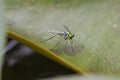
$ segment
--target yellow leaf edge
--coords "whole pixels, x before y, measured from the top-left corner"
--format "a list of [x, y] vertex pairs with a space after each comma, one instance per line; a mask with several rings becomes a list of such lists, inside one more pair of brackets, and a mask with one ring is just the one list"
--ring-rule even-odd
[[19, 41], [19, 42], [24, 44], [31, 48], [37, 52], [53, 60], [61, 64], [62, 65], [63, 65], [72, 70], [76, 72], [85, 76], [88, 76], [88, 74], [83, 70], [75, 66], [67, 61], [63, 58], [59, 56], [58, 56], [54, 53], [48, 49], [43, 47], [43, 46], [37, 44], [31, 40], [22, 36], [17, 33], [10, 31], [6, 31], [8, 37], [9, 37], [15, 40]]

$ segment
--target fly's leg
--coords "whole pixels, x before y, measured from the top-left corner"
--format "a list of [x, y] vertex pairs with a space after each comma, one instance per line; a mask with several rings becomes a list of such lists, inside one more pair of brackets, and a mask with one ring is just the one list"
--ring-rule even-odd
[[70, 41], [71, 45], [70, 43], [72, 51], [69, 53], [73, 53], [70, 55], [74, 54], [74, 50], [72, 44], [73, 46], [73, 43], [70, 39]]
[[58, 54], [57, 50], [54, 49], [56, 49], [58, 48], [56, 47], [60, 45], [60, 41], [58, 41], [53, 47], [51, 50], [54, 52], [57, 52]]
[[45, 41], [41, 41], [44, 42], [50, 40], [57, 36], [57, 34], [49, 38], [44, 40]]
[[68, 41], [66, 40], [64, 47], [64, 52], [67, 53], [67, 49]]
[[70, 40], [66, 40], [70, 43], [66, 43], [66, 47], [65, 50], [66, 48], [65, 53], [66, 54], [70, 56], [73, 56], [75, 54], [74, 51], [73, 42]]

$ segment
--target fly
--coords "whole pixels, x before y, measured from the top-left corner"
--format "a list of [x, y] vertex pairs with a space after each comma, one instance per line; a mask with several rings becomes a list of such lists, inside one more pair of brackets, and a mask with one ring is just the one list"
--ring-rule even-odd
[[67, 26], [64, 25], [64, 27], [66, 30], [66, 32], [59, 32], [52, 30], [48, 30], [49, 33], [52, 33], [60, 36], [65, 40], [72, 40], [73, 39], [75, 35], [72, 33], [70, 31]]
[[48, 30], [48, 33], [51, 33], [55, 35], [43, 41], [47, 41], [52, 39], [57, 36], [61, 36], [59, 37], [63, 40], [61, 42], [61, 40], [57, 42], [51, 50], [57, 53], [61, 53], [62, 51], [67, 54], [70, 55], [74, 55], [81, 52], [82, 48], [83, 47], [79, 47], [79, 45], [74, 45], [73, 47], [73, 40], [75, 36], [76, 35], [72, 33], [66, 25], [62, 26], [64, 27], [64, 31], [59, 32], [61, 31]]

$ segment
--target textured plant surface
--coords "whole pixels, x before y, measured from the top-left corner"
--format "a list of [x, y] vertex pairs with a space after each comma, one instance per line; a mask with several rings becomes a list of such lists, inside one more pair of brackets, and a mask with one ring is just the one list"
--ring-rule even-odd
[[[118, 0], [68, 0], [25, 0], [27, 1], [21, 0], [11, 0], [13, 1], [6, 0], [6, 17], [8, 29], [8, 31], [14, 32], [22, 36], [23, 37], [28, 39], [34, 42], [38, 45], [42, 45], [51, 50], [51, 46], [54, 46], [58, 40], [58, 38], [56, 38], [50, 41], [45, 41], [47, 42], [43, 43], [41, 41], [48, 38], [52, 35], [47, 32], [50, 29], [59, 31], [64, 24], [68, 26], [75, 35], [74, 40], [75, 40], [74, 44], [78, 44], [78, 46], [84, 46], [84, 48], [79, 54], [72, 56], [70, 56], [65, 53], [61, 52], [62, 53], [57, 56], [59, 56], [67, 61], [72, 64], [76, 66], [76, 68], [82, 69], [86, 71], [108, 74], [120, 74], [120, 53], [120, 33], [120, 21], [119, 23], [120, 17], [120, 1]], [[63, 47], [65, 46], [60, 46]]]

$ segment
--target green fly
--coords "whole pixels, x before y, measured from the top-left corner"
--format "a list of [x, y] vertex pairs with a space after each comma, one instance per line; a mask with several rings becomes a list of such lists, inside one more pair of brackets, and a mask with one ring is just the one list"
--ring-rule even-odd
[[[58, 35], [60, 36], [65, 40], [72, 40], [73, 39], [75, 35], [72, 33], [70, 31], [66, 25], [64, 25], [64, 27], [66, 31], [67, 32], [63, 31], [65, 32], [60, 32], [52, 30], [48, 30], [49, 33], [57, 34], [54, 36]], [[53, 38], [53, 37], [52, 36], [52, 38]], [[50, 37], [50, 39], [51, 39], [51, 38]]]
[[[74, 46], [72, 45], [73, 44], [73, 41], [72, 41], [74, 39], [75, 36], [75, 34], [73, 34], [66, 25], [63, 26], [64, 29], [64, 31], [55, 31], [55, 30], [48, 30], [48, 33], [51, 33], [55, 35], [43, 41], [51, 40], [52, 38], [54, 38], [55, 36], [60, 36], [60, 37], [62, 40], [63, 41], [62, 43], [60, 43], [61, 42], [61, 40], [57, 42], [56, 45], [53, 47], [53, 49], [51, 49], [51, 50], [56, 52], [59, 53], [58, 50], [60, 51], [60, 54], [62, 50], [64, 53], [67, 53], [68, 55], [73, 55], [77, 53], [80, 53], [81, 52], [81, 50], [83, 48], [79, 47], [79, 45], [75, 45]], [[65, 44], [63, 44], [63, 42], [65, 42]], [[60, 46], [59, 48], [56, 47]], [[63, 44], [62, 46], [61, 44]], [[61, 45], [61, 46], [60, 46]]]

